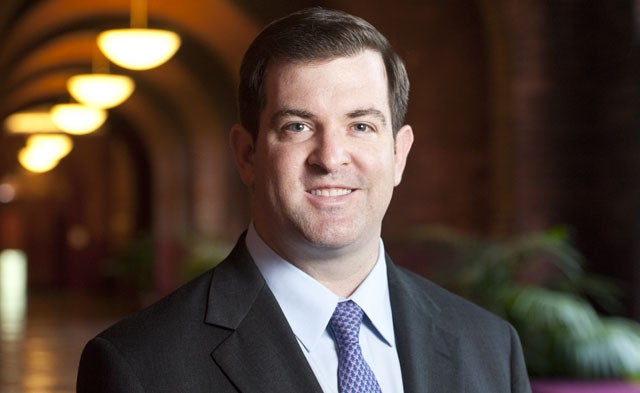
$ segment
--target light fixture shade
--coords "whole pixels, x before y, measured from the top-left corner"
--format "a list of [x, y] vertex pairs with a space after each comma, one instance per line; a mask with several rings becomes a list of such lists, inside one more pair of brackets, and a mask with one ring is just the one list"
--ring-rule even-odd
[[180, 36], [174, 32], [165, 30], [141, 28], [127, 28], [121, 29], [108, 30], [99, 34], [97, 39], [99, 48], [110, 61], [124, 68], [138, 70], [144, 70], [153, 68], [162, 64], [171, 58], [178, 49], [181, 43]]
[[62, 134], [39, 134], [30, 136], [27, 140], [27, 145], [18, 152], [18, 159], [21, 165], [28, 170], [35, 173], [41, 173], [49, 171], [57, 166], [60, 160], [70, 152], [73, 146], [73, 142], [69, 136]]
[[82, 74], [73, 76], [67, 80], [67, 87], [70, 93], [77, 101], [86, 105], [105, 109], [114, 107], [125, 101], [132, 93], [135, 87], [133, 79], [125, 75], [101, 74]]
[[18, 160], [23, 167], [32, 172], [37, 173], [41, 173], [49, 171], [57, 166], [59, 160], [54, 160], [49, 157], [39, 155], [34, 151], [24, 147], [19, 151], [18, 156]]
[[70, 134], [81, 135], [90, 133], [98, 129], [105, 121], [107, 117], [107, 112], [103, 109], [88, 106], [76, 103], [68, 103], [66, 104], [60, 104], [56, 105], [51, 108], [51, 116], [53, 121], [59, 129]]
[[66, 156], [73, 148], [73, 141], [68, 135], [62, 134], [39, 134], [28, 137], [26, 145], [28, 149], [33, 150], [39, 154], [39, 155], [51, 157], [52, 159], [59, 160]]
[[11, 133], [29, 133], [52, 132], [58, 132], [59, 129], [53, 122], [49, 111], [24, 111], [22, 112], [17, 112], [7, 117], [4, 122], [5, 128]]

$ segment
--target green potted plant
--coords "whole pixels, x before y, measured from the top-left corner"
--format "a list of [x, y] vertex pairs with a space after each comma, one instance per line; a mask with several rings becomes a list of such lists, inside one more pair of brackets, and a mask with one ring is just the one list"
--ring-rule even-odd
[[475, 239], [446, 229], [429, 227], [412, 230], [408, 238], [412, 243], [446, 252], [448, 259], [433, 270], [433, 279], [451, 290], [510, 321], [520, 335], [529, 372], [532, 378], [595, 379], [640, 380], [640, 324], [628, 319], [603, 315], [595, 309], [616, 313], [618, 289], [611, 281], [588, 273], [583, 268], [583, 256], [569, 243], [567, 231], [562, 228], [530, 233], [507, 239]]

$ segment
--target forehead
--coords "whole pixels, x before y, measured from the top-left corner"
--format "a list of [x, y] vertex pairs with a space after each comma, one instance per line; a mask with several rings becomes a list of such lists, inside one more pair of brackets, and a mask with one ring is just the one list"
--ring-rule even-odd
[[389, 111], [388, 87], [386, 71], [381, 55], [377, 52], [370, 50], [366, 50], [355, 55], [351, 56], [309, 61], [277, 61], [269, 64], [265, 74], [264, 93], [266, 110], [279, 105], [332, 105], [336, 106], [340, 104], [345, 105], [373, 106], [380, 110]]

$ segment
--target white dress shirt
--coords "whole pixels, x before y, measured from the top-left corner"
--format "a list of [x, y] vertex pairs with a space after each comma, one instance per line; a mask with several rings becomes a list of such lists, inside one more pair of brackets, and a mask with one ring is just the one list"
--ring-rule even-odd
[[[263, 242], [255, 230], [254, 226], [250, 224], [246, 238], [246, 244], [249, 252], [279, 304], [301, 347], [316, 377], [325, 393], [339, 393], [337, 376], [338, 358], [335, 343], [328, 327], [329, 321], [338, 302], [346, 299], [338, 296], [307, 274], [279, 256]], [[378, 260], [372, 271], [349, 298], [360, 306], [365, 314], [360, 331], [360, 342], [364, 358], [372, 369], [384, 393], [402, 393], [403, 389], [400, 365], [395, 343], [391, 306], [389, 298], [386, 263], [383, 243], [381, 239]]]

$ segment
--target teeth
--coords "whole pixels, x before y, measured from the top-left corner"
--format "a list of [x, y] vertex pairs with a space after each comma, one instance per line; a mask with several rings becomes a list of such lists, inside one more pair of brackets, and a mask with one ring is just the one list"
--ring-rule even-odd
[[349, 194], [353, 191], [350, 189], [315, 189], [310, 191], [312, 195], [327, 197], [340, 196]]

